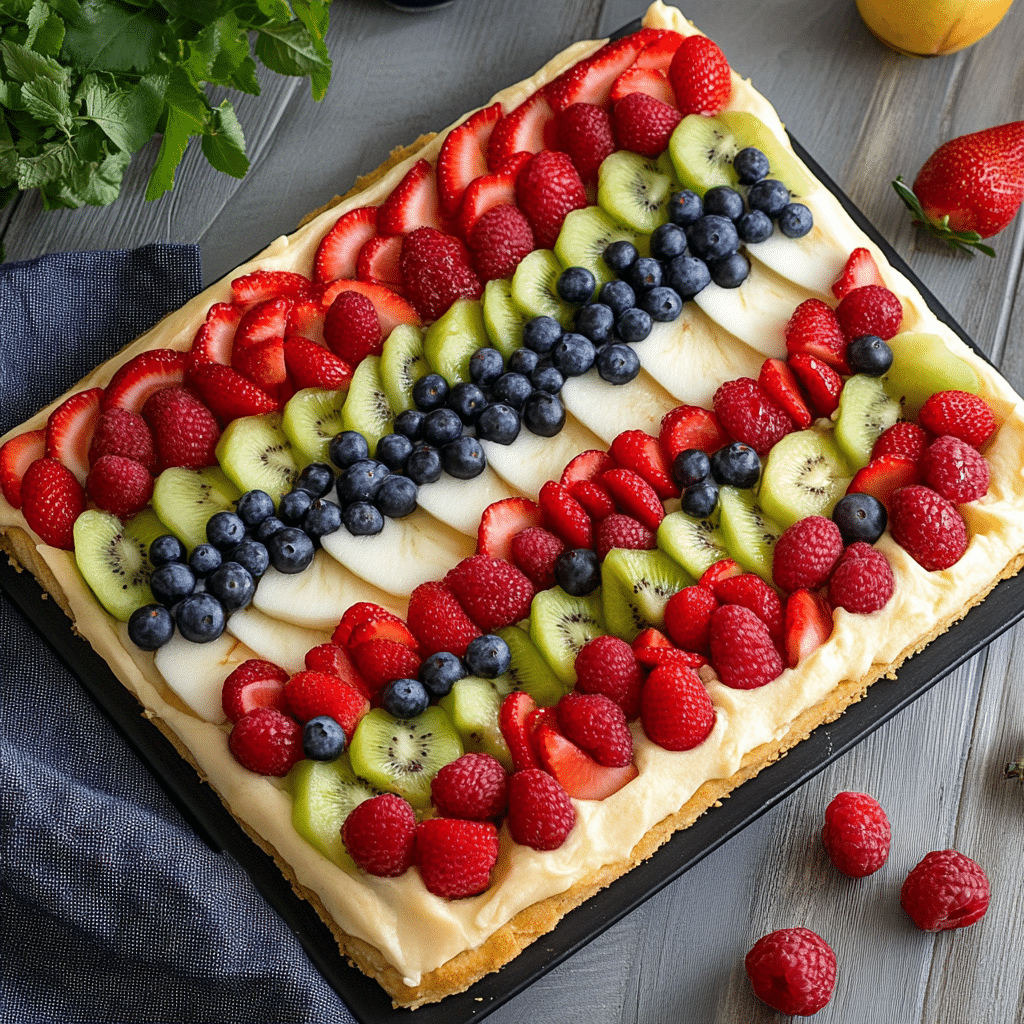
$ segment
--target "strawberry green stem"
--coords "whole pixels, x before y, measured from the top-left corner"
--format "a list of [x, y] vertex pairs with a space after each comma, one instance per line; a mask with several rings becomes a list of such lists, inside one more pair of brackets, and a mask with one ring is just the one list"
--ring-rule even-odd
[[897, 194], [906, 205], [913, 216], [913, 222], [925, 228], [935, 237], [947, 243], [950, 247], [968, 255], [974, 255], [973, 249], [976, 249], [991, 257], [995, 257], [995, 250], [983, 242], [980, 234], [973, 231], [957, 231], [949, 227], [949, 216], [945, 215], [937, 222], [928, 218], [917, 196], [903, 181], [900, 175], [892, 183]]

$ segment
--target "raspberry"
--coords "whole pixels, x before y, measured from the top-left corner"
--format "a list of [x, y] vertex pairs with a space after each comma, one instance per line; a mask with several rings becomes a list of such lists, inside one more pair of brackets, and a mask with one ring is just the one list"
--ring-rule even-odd
[[363, 801], [354, 808], [345, 819], [341, 832], [346, 849], [358, 866], [368, 873], [380, 877], [396, 877], [403, 874], [412, 864], [416, 823], [414, 810], [408, 802], [395, 794], [385, 793]]
[[629, 720], [639, 715], [641, 686], [643, 682], [643, 672], [630, 645], [618, 637], [603, 634], [586, 643], [577, 654], [574, 665], [577, 676], [576, 689], [582, 694], [602, 694], [615, 702], [622, 708]]
[[571, 104], [556, 117], [556, 129], [559, 148], [569, 155], [583, 182], [596, 183], [600, 165], [606, 157], [616, 149], [610, 116], [603, 108], [594, 104], [580, 102]]
[[400, 259], [401, 274], [406, 290], [406, 296], [422, 318], [429, 323], [436, 320], [459, 298], [478, 299], [482, 293], [482, 284], [469, 265], [468, 255], [461, 241], [432, 227], [424, 226], [413, 230], [404, 237]]
[[808, 1016], [820, 1011], [830, 1001], [836, 978], [836, 960], [834, 952], [824, 940], [813, 931], [800, 927], [777, 930], [760, 938], [745, 957], [745, 967], [755, 995], [772, 1008], [786, 1014]]
[[131, 518], [148, 505], [153, 491], [154, 481], [148, 469], [133, 459], [117, 455], [103, 455], [95, 462], [90, 470], [86, 484], [87, 494], [98, 507], [123, 519]]
[[850, 612], [867, 614], [878, 610], [885, 606], [894, 593], [895, 581], [890, 565], [882, 552], [859, 540], [848, 547], [837, 563], [828, 585], [828, 596], [830, 604], [835, 608], [841, 607]]
[[152, 473], [156, 468], [156, 456], [154, 450], [152, 433], [140, 414], [124, 408], [114, 407], [103, 413], [98, 417], [90, 444], [88, 457], [91, 465], [104, 455], [118, 455], [133, 459], [145, 466]]
[[713, 403], [714, 411], [723, 428], [735, 439], [750, 445], [763, 459], [781, 438], [795, 429], [793, 421], [782, 409], [769, 399], [756, 381], [746, 376], [724, 382], [714, 394]]
[[955, 506], [932, 489], [922, 485], [912, 485], [897, 489], [892, 496], [889, 512], [889, 528], [894, 539], [924, 568], [931, 571], [949, 568], [959, 560], [966, 550], [968, 541], [966, 524]]
[[281, 711], [285, 710], [283, 691], [289, 676], [284, 669], [268, 661], [257, 659], [249, 659], [236, 667], [225, 679], [222, 690], [222, 705], [226, 718], [233, 723], [237, 722], [242, 716], [258, 707], [271, 707]]
[[286, 775], [292, 766], [304, 757], [302, 745], [302, 728], [293, 718], [273, 708], [259, 707], [244, 715], [236, 722], [228, 738], [229, 749], [237, 761], [244, 767], [257, 774], [280, 777]]
[[289, 679], [284, 689], [285, 702], [289, 711], [300, 721], [304, 723], [320, 716], [330, 716], [345, 730], [347, 740], [351, 741], [357, 724], [369, 709], [369, 701], [356, 687], [328, 673], [312, 670], [305, 670], [297, 673]]
[[394, 640], [384, 639], [373, 639], [360, 644], [353, 649], [352, 656], [358, 669], [373, 693], [395, 679], [416, 678], [421, 662], [419, 655], [404, 644]]
[[979, 449], [990, 439], [996, 428], [996, 421], [991, 409], [983, 399], [967, 392], [953, 390], [936, 393], [929, 397], [920, 410], [918, 418], [922, 426], [938, 436], [949, 434], [955, 436]]
[[943, 497], [954, 503], [964, 503], [979, 499], [987, 493], [989, 484], [989, 471], [986, 459], [972, 446], [954, 435], [944, 435], [933, 442], [925, 451], [920, 461], [925, 482]]
[[475, 895], [485, 890], [490, 883], [490, 873], [497, 859], [499, 847], [497, 830], [492, 823], [440, 817], [421, 822], [416, 826], [415, 843], [415, 859], [428, 891], [443, 898], [454, 899]]
[[657, 157], [666, 149], [673, 131], [683, 117], [675, 107], [642, 92], [632, 92], [615, 103], [612, 113], [615, 136], [620, 147], [648, 157]]
[[693, 35], [685, 37], [678, 47], [669, 66], [668, 76], [676, 96], [677, 105], [683, 115], [691, 114], [714, 115], [724, 108], [731, 94], [731, 71], [722, 50], [711, 40], [705, 36]]
[[527, 528], [514, 536], [510, 543], [510, 552], [512, 560], [538, 589], [549, 589], [555, 585], [554, 568], [558, 558], [565, 550], [565, 544], [551, 532], [542, 527], [537, 526]]
[[460, 657], [464, 655], [468, 644], [482, 633], [471, 620], [449, 587], [442, 582], [430, 581], [417, 586], [410, 596], [408, 612], [408, 625], [419, 641], [424, 658], [441, 651], [448, 651]]
[[773, 553], [773, 582], [788, 593], [803, 588], [814, 590], [825, 584], [843, 552], [843, 541], [838, 526], [832, 521], [821, 516], [809, 516], [788, 527], [777, 540]]
[[750, 609], [766, 625], [774, 641], [782, 637], [784, 616], [782, 603], [777, 592], [756, 574], [744, 573], [737, 576], [727, 577], [714, 583], [712, 588], [715, 596], [721, 604], [738, 604]]
[[669, 636], [678, 647], [691, 652], [706, 654], [710, 653], [710, 635], [711, 617], [719, 602], [711, 588], [702, 586], [689, 586], [677, 592], [669, 598], [665, 608], [665, 627]]
[[902, 305], [894, 293], [883, 286], [873, 284], [853, 289], [844, 296], [836, 309], [835, 314], [847, 341], [863, 335], [874, 335], [885, 340], [892, 338], [899, 330], [903, 315]]
[[919, 929], [934, 932], [967, 927], [981, 919], [987, 911], [990, 898], [989, 881], [984, 871], [974, 860], [955, 850], [931, 851], [910, 871], [901, 889], [901, 905]]
[[439, 814], [446, 817], [483, 821], [498, 817], [504, 813], [507, 805], [507, 773], [499, 761], [487, 753], [467, 753], [441, 768], [431, 782], [432, 801]]
[[516, 567], [505, 560], [492, 558], [486, 555], [474, 555], [461, 561], [446, 576], [444, 582], [452, 591], [475, 625], [484, 633], [490, 633], [528, 617], [535, 589], [529, 579]]
[[601, 520], [596, 529], [595, 545], [598, 557], [602, 561], [612, 548], [621, 548], [640, 550], [653, 550], [656, 546], [656, 535], [632, 517], [619, 513], [614, 513]]
[[841, 792], [831, 801], [825, 812], [825, 821], [822, 831], [822, 841], [833, 864], [838, 870], [849, 877], [860, 878], [876, 872], [885, 862], [889, 853], [891, 831], [889, 821], [884, 810], [876, 800], [867, 794], [851, 792]]
[[607, 767], [623, 767], [631, 762], [633, 753], [632, 735], [627, 724], [626, 716], [620, 705], [604, 695], [572, 692], [562, 697], [556, 707], [559, 725], [565, 736], [591, 756], [597, 763]]
[[142, 416], [152, 431], [158, 470], [174, 466], [196, 469], [217, 464], [216, 446], [220, 436], [220, 430], [212, 412], [191, 392], [181, 387], [168, 387], [155, 392], [147, 399], [142, 409]]
[[582, 180], [568, 154], [546, 150], [535, 154], [519, 173], [515, 187], [517, 204], [529, 221], [538, 247], [551, 249], [556, 241], [566, 215], [573, 210], [587, 206], [588, 202]]
[[576, 818], [575, 808], [564, 788], [547, 772], [538, 768], [528, 768], [517, 772], [510, 778], [508, 788], [509, 811], [507, 822], [513, 841], [537, 850], [552, 850], [561, 846], [573, 828]]
[[886, 455], [891, 455], [918, 461], [928, 444], [928, 434], [921, 426], [908, 421], [900, 421], [886, 429], [877, 439], [871, 453], [871, 461]]
[[751, 611], [741, 605], [722, 605], [712, 615], [710, 638], [711, 662], [723, 684], [740, 689], [752, 689], [766, 684], [782, 673], [784, 667], [766, 625]]
[[[833, 310], [821, 299], [811, 298], [802, 302], [797, 306], [784, 331], [787, 350], [790, 354], [803, 352], [821, 359], [835, 370], [845, 374], [849, 372], [845, 359], [846, 340]], [[798, 374], [804, 384], [802, 374]]]
[[653, 670], [644, 685], [641, 696], [641, 721], [645, 732], [651, 741], [668, 750], [689, 750], [703, 742], [714, 727], [717, 715], [707, 691], [693, 668], [674, 664], [662, 664]]
[[472, 255], [473, 266], [482, 282], [498, 278], [511, 278], [516, 268], [524, 257], [535, 248], [533, 233], [525, 216], [516, 206], [504, 202], [485, 212], [475, 223], [468, 234], [467, 242]]

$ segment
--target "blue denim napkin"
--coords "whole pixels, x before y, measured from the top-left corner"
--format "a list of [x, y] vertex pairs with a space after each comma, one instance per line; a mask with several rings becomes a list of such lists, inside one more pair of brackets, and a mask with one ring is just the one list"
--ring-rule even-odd
[[[57, 660], [6, 598], [0, 597], [0, 1020], [5, 1024], [84, 1021], [352, 1022], [348, 1009], [313, 967], [297, 941], [230, 856], [212, 852], [185, 823], [156, 782], [72, 676]], [[151, 245], [137, 250], [56, 254], [0, 267], [0, 435], [63, 392], [90, 369], [201, 290], [200, 254], [197, 246]]]

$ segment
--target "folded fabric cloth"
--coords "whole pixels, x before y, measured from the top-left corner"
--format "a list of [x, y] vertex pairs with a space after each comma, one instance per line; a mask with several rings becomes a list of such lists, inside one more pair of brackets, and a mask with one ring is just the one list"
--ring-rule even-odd
[[[156, 781], [84, 691], [9, 602], [0, 594], [0, 967], [0, 1023], [87, 1021], [352, 1022], [352, 1015], [312, 965], [295, 938], [230, 856], [213, 852], [185, 823]], [[200, 254], [197, 246], [153, 245], [131, 251], [60, 253], [0, 267], [0, 435], [63, 392], [90, 369], [201, 290]]]

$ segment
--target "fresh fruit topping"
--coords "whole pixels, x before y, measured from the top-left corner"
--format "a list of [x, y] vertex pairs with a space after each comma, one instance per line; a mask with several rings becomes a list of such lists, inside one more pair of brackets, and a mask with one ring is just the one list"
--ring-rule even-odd
[[845, 362], [846, 338], [834, 311], [820, 299], [810, 298], [800, 303], [796, 308], [785, 329], [786, 348], [789, 353], [805, 352], [823, 360], [840, 373], [849, 372]]
[[631, 92], [615, 103], [612, 114], [614, 133], [620, 147], [648, 157], [656, 157], [666, 150], [672, 133], [683, 115], [673, 106], [644, 92]]
[[455, 223], [457, 232], [462, 239], [467, 239], [474, 225], [483, 215], [498, 205], [515, 203], [515, 183], [521, 169], [528, 161], [531, 154], [526, 152], [518, 152], [509, 157], [495, 173], [481, 176], [473, 180], [466, 188]]
[[499, 845], [497, 829], [491, 823], [439, 817], [420, 822], [416, 827], [415, 842], [415, 860], [428, 892], [447, 899], [457, 899], [472, 896], [484, 891], [490, 883], [490, 874], [498, 857]]
[[452, 219], [458, 211], [466, 188], [475, 178], [486, 174], [488, 169], [485, 156], [492, 131], [502, 115], [501, 104], [495, 103], [474, 113], [446, 136], [438, 155], [436, 173], [440, 212], [445, 218]]
[[164, 387], [184, 384], [185, 354], [172, 349], [155, 349], [143, 352], [129, 360], [115, 372], [103, 392], [101, 407], [103, 412], [115, 407], [126, 408], [139, 413], [145, 402], [152, 393]]
[[880, 538], [888, 523], [888, 514], [885, 505], [877, 498], [871, 494], [851, 492], [837, 502], [832, 514], [832, 519], [839, 528], [844, 544], [848, 545], [856, 541], [862, 541], [872, 544]]
[[884, 285], [883, 280], [871, 252], [867, 248], [859, 247], [852, 251], [839, 278], [832, 284], [832, 292], [837, 300], [842, 300], [847, 294], [855, 289], [869, 285]]
[[776, 930], [760, 938], [746, 955], [745, 968], [755, 995], [770, 1007], [785, 1014], [809, 1016], [824, 1008], [831, 999], [836, 977], [836, 957], [829, 945], [813, 931], [802, 927]]
[[539, 527], [541, 520], [541, 512], [538, 505], [530, 499], [519, 497], [510, 497], [491, 504], [484, 511], [481, 518], [477, 539], [477, 552], [495, 558], [511, 559], [512, 543], [516, 536], [532, 527]]
[[897, 334], [903, 317], [902, 305], [894, 293], [881, 285], [867, 285], [848, 292], [839, 303], [835, 315], [847, 341], [866, 335], [872, 335], [887, 341]]
[[903, 908], [919, 929], [933, 932], [956, 929], [970, 926], [982, 918], [988, 909], [990, 894], [989, 881], [983, 869], [977, 862], [956, 850], [931, 851], [910, 871], [901, 888], [900, 899]]
[[633, 62], [641, 47], [637, 39], [631, 35], [622, 39], [607, 43], [588, 58], [575, 64], [561, 74], [545, 87], [545, 93], [552, 108], [556, 113], [564, 110], [572, 104], [582, 102], [603, 106], [607, 105], [614, 82]]
[[921, 469], [925, 483], [949, 501], [958, 504], [976, 500], [984, 496], [989, 487], [989, 470], [987, 461], [974, 447], [957, 437], [950, 435], [945, 435], [935, 440], [925, 451], [921, 459]]
[[317, 284], [328, 284], [339, 279], [352, 279], [356, 277], [358, 252], [377, 232], [378, 207], [371, 206], [351, 210], [341, 216], [320, 243], [314, 258], [313, 277]]
[[684, 650], [704, 654], [710, 653], [710, 631], [712, 614], [719, 604], [711, 586], [688, 586], [670, 597], [665, 609], [665, 627], [672, 642]]
[[831, 606], [815, 591], [800, 589], [790, 594], [786, 601], [782, 644], [788, 667], [793, 668], [830, 638], [834, 625]]
[[670, 461], [674, 460], [680, 453], [688, 449], [699, 449], [710, 454], [727, 444], [729, 439], [714, 413], [699, 406], [682, 404], [664, 415], [660, 426], [659, 439]]
[[377, 230], [380, 235], [405, 235], [419, 228], [426, 227], [440, 231], [441, 224], [438, 206], [438, 195], [434, 169], [428, 161], [421, 159], [413, 164], [399, 183], [388, 196], [380, 207], [377, 214]]
[[615, 501], [607, 487], [595, 480], [578, 480], [569, 487], [571, 496], [579, 503], [594, 522], [598, 523], [615, 512], [617, 507]]
[[602, 800], [614, 793], [638, 776], [638, 769], [631, 763], [622, 767], [604, 767], [569, 740], [550, 721], [544, 721], [537, 727], [533, 737], [534, 747], [543, 766], [564, 788], [570, 797], [583, 800]]
[[331, 350], [351, 367], [355, 367], [367, 356], [378, 356], [382, 353], [383, 343], [381, 324], [374, 305], [365, 295], [353, 290], [340, 292], [327, 310], [324, 322], [324, 338]]
[[664, 508], [654, 489], [642, 477], [630, 470], [617, 468], [603, 473], [596, 479], [610, 491], [620, 511], [639, 521], [641, 525], [651, 531], [656, 531], [665, 515]]
[[554, 114], [544, 92], [538, 91], [504, 116], [493, 129], [487, 146], [487, 164], [492, 172], [500, 172], [507, 163], [519, 153], [537, 153], [546, 149], [546, 135]]
[[808, 352], [796, 352], [791, 354], [787, 362], [789, 367], [798, 379], [810, 402], [811, 408], [815, 415], [821, 417], [829, 417], [838, 406], [843, 383], [835, 369], [821, 358]]
[[497, 759], [486, 753], [468, 753], [439, 769], [431, 784], [432, 801], [440, 816], [480, 821], [497, 818], [505, 812], [508, 800], [506, 771]]
[[359, 281], [381, 285], [400, 294], [405, 292], [401, 275], [400, 258], [402, 243], [402, 236], [384, 236], [376, 235], [367, 241], [359, 251], [356, 266], [356, 276]]
[[668, 70], [668, 76], [676, 96], [676, 104], [683, 115], [695, 114], [713, 116], [723, 109], [728, 102], [732, 91], [730, 66], [720, 48], [709, 38], [699, 35], [686, 36], [676, 49]]
[[768, 398], [756, 380], [746, 377], [741, 377], [723, 383], [717, 390], [713, 398], [714, 412], [722, 426], [732, 437], [751, 446], [760, 457], [765, 457], [776, 443], [795, 428], [794, 422], [781, 408]]
[[481, 633], [480, 629], [473, 623], [452, 591], [446, 584], [439, 582], [426, 582], [415, 588], [410, 596], [408, 614], [409, 627], [419, 641], [425, 657], [440, 651], [448, 651], [460, 657], [464, 655], [468, 644]]
[[100, 415], [96, 422], [89, 448], [89, 463], [91, 464], [104, 455], [118, 455], [138, 461], [153, 473], [157, 467], [152, 434], [148, 425], [141, 415], [126, 409], [114, 408]]
[[606, 767], [623, 767], [631, 762], [633, 751], [632, 735], [629, 730], [625, 713], [620, 705], [605, 695], [574, 692], [562, 697], [556, 708], [560, 729], [565, 736], [592, 757], [599, 764]]
[[679, 667], [696, 668], [709, 664], [708, 659], [703, 655], [678, 648], [660, 631], [651, 627], [640, 633], [631, 644], [638, 662], [646, 668], [652, 669], [662, 665], [670, 665]]
[[627, 430], [617, 435], [610, 446], [609, 455], [619, 467], [632, 471], [643, 478], [663, 500], [679, 496], [679, 489], [672, 478], [672, 468], [658, 439], [640, 430]]
[[29, 526], [46, 544], [66, 550], [74, 550], [74, 523], [86, 506], [85, 491], [73, 472], [56, 459], [44, 457], [35, 460], [27, 468], [21, 481], [20, 495], [22, 512]]
[[616, 79], [609, 98], [613, 106], [626, 96], [635, 93], [643, 93], [675, 109], [675, 95], [666, 73], [667, 67], [664, 71], [653, 67], [640, 67], [635, 64]]
[[872, 460], [888, 455], [893, 455], [909, 459], [916, 462], [920, 459], [929, 441], [928, 433], [916, 423], [905, 421], [899, 421], [888, 428], [880, 435], [871, 452]]
[[284, 687], [289, 677], [287, 671], [271, 662], [260, 659], [249, 659], [236, 667], [225, 679], [222, 690], [222, 707], [228, 721], [235, 723], [246, 714], [260, 707], [270, 707], [282, 712], [286, 710], [284, 699]]
[[360, 690], [332, 674], [308, 669], [299, 672], [290, 677], [285, 687], [284, 694], [287, 709], [302, 723], [321, 716], [329, 716], [343, 728], [347, 739], [351, 741], [358, 723], [369, 709], [369, 701]]
[[886, 509], [890, 506], [893, 493], [900, 488], [922, 482], [922, 472], [918, 461], [896, 455], [884, 455], [878, 458], [874, 458], [854, 476], [848, 488], [849, 494], [862, 493], [874, 496]]
[[765, 463], [759, 493], [760, 504], [768, 516], [784, 528], [805, 517], [815, 515], [830, 515], [835, 504], [844, 493], [850, 481], [850, 473], [844, 457], [830, 436], [823, 432], [808, 429], [788, 434], [774, 446]]
[[615, 462], [607, 452], [595, 449], [591, 449], [578, 454], [567, 464], [560, 478], [561, 485], [566, 488], [570, 488], [578, 482], [592, 480], [601, 473], [609, 469], [615, 468]]
[[305, 299], [311, 294], [311, 284], [308, 278], [300, 274], [287, 271], [274, 271], [261, 269], [231, 280], [232, 297], [235, 304], [241, 306], [248, 306], [281, 296], [293, 299]]
[[403, 644], [414, 651], [418, 650], [418, 642], [403, 620], [396, 618], [379, 618], [363, 621], [354, 626], [347, 642], [347, 646], [352, 649], [365, 642], [376, 639], [389, 639]]
[[172, 466], [196, 469], [217, 464], [216, 449], [221, 433], [213, 414], [191, 391], [181, 387], [167, 387], [153, 393], [142, 407], [142, 416], [152, 433], [158, 471]]
[[516, 181], [516, 200], [531, 226], [538, 247], [550, 250], [554, 246], [568, 212], [588, 206], [588, 200], [579, 174], [567, 154], [555, 151], [544, 151], [534, 155], [520, 172]]
[[532, 730], [529, 725], [533, 712], [537, 711], [537, 705], [531, 696], [523, 691], [514, 691], [505, 697], [499, 709], [499, 727], [511, 754], [514, 772], [518, 773], [526, 769], [541, 767], [533, 748], [531, 738]]
[[303, 759], [302, 738], [302, 728], [292, 717], [272, 707], [258, 707], [240, 717], [234, 725], [228, 737], [228, 743], [231, 753], [242, 766], [257, 774], [278, 777], [284, 777], [294, 764]]
[[689, 750], [703, 742], [713, 729], [717, 715], [709, 695], [694, 669], [679, 665], [663, 664], [653, 670], [644, 684], [641, 696], [641, 721], [646, 735], [656, 744], [670, 750]]
[[372, 691], [378, 690], [392, 680], [416, 677], [421, 660], [418, 654], [405, 644], [390, 639], [376, 639], [365, 642], [352, 650], [352, 656], [357, 668]]
[[679, 33], [669, 30], [654, 30], [652, 36], [638, 55], [634, 63], [636, 68], [658, 70], [667, 73], [673, 57], [684, 37]]
[[891, 568], [884, 553], [864, 542], [856, 541], [847, 548], [837, 563], [828, 584], [828, 600], [833, 607], [841, 607], [850, 612], [866, 614], [879, 610], [887, 604], [895, 590], [895, 582]]
[[508, 788], [509, 812], [507, 822], [510, 834], [516, 843], [538, 850], [552, 850], [562, 846], [576, 822], [576, 812], [568, 794], [556, 779], [537, 766], [519, 770], [509, 779]]
[[823, 586], [828, 580], [844, 549], [843, 539], [839, 528], [833, 521], [822, 516], [809, 516], [788, 527], [776, 541], [772, 558], [772, 579], [784, 591], [792, 592], [804, 588], [815, 590]]
[[966, 524], [955, 506], [932, 489], [922, 485], [910, 485], [894, 491], [889, 509], [891, 533], [894, 539], [926, 570], [943, 570], [955, 564], [966, 551], [968, 540]]
[[528, 617], [535, 590], [529, 579], [517, 568], [508, 562], [481, 554], [464, 559], [447, 574], [444, 581], [476, 626], [486, 634]]
[[22, 503], [21, 488], [24, 475], [31, 463], [45, 456], [45, 429], [41, 429], [21, 433], [9, 439], [0, 449], [0, 487], [5, 498], [12, 508], [19, 509]]
[[855, 878], [865, 877], [879, 870], [888, 858], [891, 835], [890, 823], [885, 811], [875, 799], [867, 794], [855, 792], [840, 792], [826, 807], [822, 836], [823, 844], [834, 866], [845, 875]]
[[593, 531], [590, 519], [583, 508], [561, 483], [554, 481], [547, 481], [541, 488], [538, 499], [544, 525], [564, 541], [569, 549], [588, 548], [593, 547]]
[[99, 414], [104, 393], [102, 388], [97, 387], [74, 393], [49, 414], [46, 425], [45, 446], [45, 457], [56, 459], [72, 470], [79, 482], [84, 484], [89, 468], [88, 454], [91, 440]]
[[334, 631], [331, 641], [333, 644], [346, 647], [350, 645], [352, 635], [358, 627], [380, 621], [402, 622], [398, 616], [379, 605], [371, 602], [356, 602], [347, 608]]
[[784, 410], [801, 430], [809, 426], [813, 419], [792, 369], [782, 360], [770, 358], [765, 360], [759, 373], [758, 382], [765, 394], [777, 405]]
[[215, 364], [206, 364], [192, 368], [190, 377], [204, 402], [223, 425], [238, 418], [266, 414], [278, 408], [276, 400], [232, 367]]
[[471, 253], [473, 267], [482, 282], [500, 278], [511, 278], [522, 259], [535, 248], [534, 236], [528, 220], [518, 208], [510, 203], [502, 203], [483, 213], [469, 230], [467, 237], [467, 244]]
[[782, 603], [776, 591], [757, 575], [750, 573], [743, 573], [737, 576], [726, 577], [713, 584], [714, 597], [722, 604], [736, 604], [748, 608], [766, 625], [773, 640], [781, 639], [783, 631], [783, 608]]
[[616, 148], [611, 119], [602, 107], [588, 103], [573, 103], [562, 111], [555, 120], [555, 127], [559, 149], [567, 153], [585, 185], [597, 183], [599, 166]]
[[347, 389], [353, 374], [352, 366], [319, 344], [298, 336], [290, 336], [283, 341], [283, 352], [286, 368], [296, 389], [316, 388], [326, 390]]
[[712, 590], [718, 581], [741, 574], [745, 571], [736, 561], [728, 557], [723, 557], [713, 563], [703, 572], [698, 581], [698, 585]]
[[846, 357], [849, 366], [854, 373], [861, 373], [876, 377], [880, 377], [886, 374], [893, 364], [894, 356], [891, 347], [881, 338], [871, 333], [853, 337], [847, 347]]
[[636, 550], [654, 550], [657, 545], [655, 533], [630, 516], [618, 513], [614, 513], [604, 518], [599, 522], [596, 530], [595, 545], [598, 559], [602, 561], [613, 548]]
[[934, 393], [922, 406], [918, 417], [921, 425], [937, 436], [952, 435], [979, 449], [983, 447], [995, 432], [996, 422], [994, 415], [984, 399], [968, 392], [953, 390]]
[[391, 793], [383, 793], [361, 802], [349, 813], [342, 826], [342, 838], [349, 855], [362, 870], [377, 877], [396, 877], [402, 875], [413, 863], [416, 822], [415, 813], [409, 803], [401, 797]]
[[618, 637], [605, 635], [594, 638], [582, 646], [575, 659], [575, 670], [577, 675], [576, 690], [582, 694], [596, 694], [605, 696], [620, 706], [628, 719], [635, 718], [639, 713], [641, 688], [644, 676], [630, 645]]
[[710, 636], [711, 662], [724, 685], [739, 689], [751, 689], [765, 685], [782, 673], [784, 667], [767, 627], [752, 611], [740, 605], [722, 605], [712, 613]]
[[241, 308], [230, 303], [215, 303], [208, 311], [204, 322], [197, 332], [187, 357], [186, 372], [190, 371], [193, 366], [206, 363], [230, 364], [233, 348], [234, 336], [243, 313]]
[[511, 541], [509, 559], [527, 576], [537, 589], [546, 589], [555, 585], [555, 565], [558, 559], [565, 551], [565, 544], [554, 534], [541, 526], [531, 526], [513, 536]]
[[96, 506], [123, 519], [130, 518], [143, 510], [149, 503], [153, 489], [153, 477], [145, 466], [131, 459], [116, 455], [104, 455], [94, 462], [89, 472], [86, 483], [87, 493]]
[[471, 268], [465, 248], [458, 239], [429, 226], [422, 226], [407, 234], [402, 249], [401, 262], [402, 274], [409, 300], [420, 316], [427, 322], [435, 321], [459, 298], [478, 299], [482, 293], [482, 284]]

